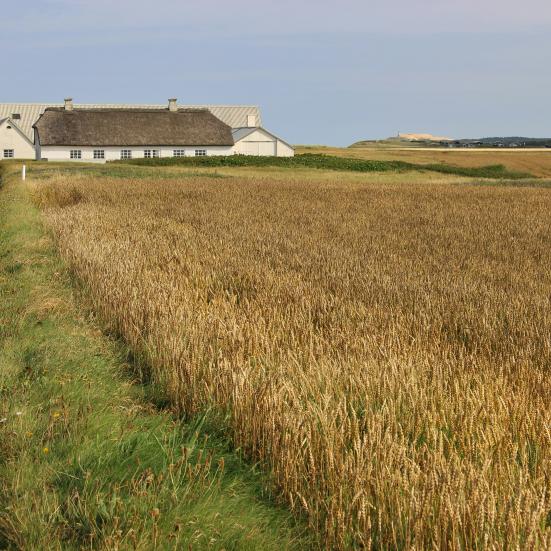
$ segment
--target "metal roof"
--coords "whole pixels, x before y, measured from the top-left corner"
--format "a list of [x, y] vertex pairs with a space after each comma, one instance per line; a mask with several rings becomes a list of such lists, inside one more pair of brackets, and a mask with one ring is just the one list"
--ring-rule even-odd
[[[34, 141], [34, 133], [32, 127], [47, 107], [63, 107], [63, 103], [50, 104], [26, 103], [0, 103], [0, 119], [10, 117], [15, 114], [19, 114], [21, 118], [17, 120], [18, 126], [31, 141]], [[261, 117], [260, 110], [257, 106], [237, 105], [183, 105], [178, 104], [179, 108], [192, 108], [208, 109], [218, 118], [223, 122], [233, 128], [246, 127], [248, 115], [255, 115], [257, 124], [261, 126]], [[167, 109], [167, 104], [156, 105], [146, 104], [75, 104], [74, 108], [91, 109], [100, 109], [104, 108], [115, 109]]]

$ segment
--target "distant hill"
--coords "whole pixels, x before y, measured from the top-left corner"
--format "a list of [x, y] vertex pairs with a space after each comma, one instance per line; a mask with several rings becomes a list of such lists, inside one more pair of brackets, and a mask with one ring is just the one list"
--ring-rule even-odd
[[417, 141], [452, 141], [452, 139], [447, 137], [441, 137], [426, 133], [408, 133], [404, 134], [400, 133], [396, 139], [398, 140]]
[[396, 137], [393, 137], [382, 140], [364, 140], [354, 143], [349, 147], [367, 147], [376, 145], [383, 146], [422, 147], [460, 147], [473, 148], [480, 147], [511, 148], [535, 148], [539, 147], [544, 148], [551, 148], [551, 138], [534, 138], [514, 136], [504, 137], [491, 137], [471, 139], [453, 139], [445, 137], [434, 136], [430, 134], [413, 133], [411, 134], [400, 134]]

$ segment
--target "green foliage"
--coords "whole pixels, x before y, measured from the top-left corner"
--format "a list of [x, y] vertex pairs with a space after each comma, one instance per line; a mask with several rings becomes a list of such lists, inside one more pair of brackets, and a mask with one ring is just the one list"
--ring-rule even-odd
[[480, 167], [460, 167], [441, 163], [437, 164], [418, 164], [401, 161], [386, 161], [357, 159], [318, 154], [307, 153], [290, 157], [267, 157], [238, 155], [226, 156], [191, 157], [144, 159], [137, 159], [113, 162], [143, 166], [174, 166], [197, 167], [264, 167], [287, 168], [295, 169], [300, 168], [345, 171], [368, 173], [373, 172], [402, 172], [416, 170], [420, 170], [471, 177], [490, 178], [508, 178], [512, 179], [530, 177], [529, 174], [508, 171], [503, 165], [496, 165]]
[[527, 173], [512, 171], [508, 170], [505, 166], [501, 164], [478, 167], [462, 167], [441, 163], [436, 164], [420, 165], [425, 170], [447, 174], [465, 176], [465, 177], [497, 179], [517, 179], [532, 178], [533, 176]]

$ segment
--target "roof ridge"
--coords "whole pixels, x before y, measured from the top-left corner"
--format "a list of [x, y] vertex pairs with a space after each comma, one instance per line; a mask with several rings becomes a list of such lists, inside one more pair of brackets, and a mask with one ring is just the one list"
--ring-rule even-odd
[[[64, 106], [54, 106], [46, 107], [46, 111], [66, 112], [70, 113], [78, 111], [95, 112], [99, 112], [103, 113], [108, 112], [121, 112], [128, 111], [134, 113], [155, 113], [174, 112], [165, 107], [104, 107], [95, 106], [87, 107], [76, 105], [71, 110], [67, 110]], [[179, 107], [176, 112], [205, 113], [209, 113], [211, 112], [207, 107], [195, 107], [191, 108], [187, 107]]]
[[[211, 103], [189, 104], [181, 103], [180, 105], [191, 107], [236, 107], [252, 107], [259, 108], [259, 104], [229, 104]], [[7, 106], [15, 106], [19, 105], [28, 106], [63, 106], [64, 102], [0, 102], [0, 105]], [[83, 103], [76, 103], [75, 101], [74, 105], [116, 105], [133, 106], [131, 105], [140, 106], [154, 106], [167, 105], [164, 103], [123, 103], [117, 102]]]

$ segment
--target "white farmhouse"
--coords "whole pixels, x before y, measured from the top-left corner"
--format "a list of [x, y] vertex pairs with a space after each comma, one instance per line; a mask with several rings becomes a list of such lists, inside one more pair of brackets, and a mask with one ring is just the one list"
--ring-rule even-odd
[[231, 128], [206, 109], [179, 109], [175, 106], [168, 109], [75, 109], [68, 101], [64, 108], [47, 108], [35, 124], [35, 142], [37, 158], [55, 161], [71, 160], [76, 161], [104, 161], [124, 159], [219, 155], [232, 155], [234, 144]]
[[[129, 158], [244, 154], [249, 155], [294, 156], [294, 149], [289, 144], [263, 128], [260, 111], [256, 106], [228, 105], [178, 106], [175, 99], [170, 99], [168, 105], [87, 104], [74, 104], [70, 98], [62, 104], [0, 104], [0, 159], [28, 159], [73, 160], [103, 162], [116, 159]], [[84, 136], [83, 129], [79, 138], [75, 135], [77, 122], [82, 113], [88, 113], [89, 124], [93, 126], [92, 119], [100, 121], [100, 113], [104, 113], [110, 121], [117, 121], [112, 130], [104, 129], [102, 136]], [[208, 127], [203, 128], [205, 135], [200, 134], [201, 125], [192, 132], [194, 121], [206, 118], [205, 110], [214, 116], [208, 118], [212, 125], [215, 118], [230, 128], [230, 137], [225, 136], [223, 145], [219, 140], [208, 141]], [[164, 118], [170, 126], [176, 124], [179, 128], [171, 127], [174, 136], [183, 143], [162, 143], [160, 121], [153, 113], [187, 113], [187, 116]], [[35, 126], [46, 112], [52, 113], [69, 113], [77, 116], [47, 115], [59, 119], [55, 137], [41, 136], [39, 125], [35, 131]], [[62, 129], [65, 124], [67, 133], [62, 140]], [[118, 135], [117, 143], [107, 143]], [[59, 140], [76, 142], [60, 144]], [[54, 144], [44, 140], [53, 140]], [[123, 129], [126, 134], [122, 139]]]

